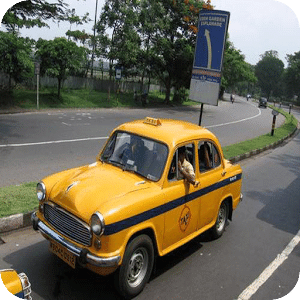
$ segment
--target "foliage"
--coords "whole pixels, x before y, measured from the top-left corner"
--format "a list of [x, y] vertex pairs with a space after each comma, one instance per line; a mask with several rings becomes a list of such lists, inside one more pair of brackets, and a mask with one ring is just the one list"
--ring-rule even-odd
[[240, 50], [235, 49], [234, 45], [227, 39], [225, 47], [225, 50], [223, 66], [223, 74], [221, 86], [221, 90], [223, 91], [227, 88], [234, 89], [237, 83], [244, 82], [252, 83], [256, 83], [257, 79], [255, 76], [254, 71], [251, 66], [251, 65], [245, 62], [245, 58], [242, 54]]
[[68, 37], [68, 39], [72, 38], [75, 42], [79, 42], [78, 41], [84, 45], [91, 39], [91, 35], [85, 32], [85, 30], [82, 31], [78, 30], [73, 30], [75, 31], [68, 30], [66, 33], [66, 34]]
[[[101, 13], [100, 19], [96, 26], [98, 36], [96, 42], [101, 41], [101, 46], [96, 45], [97, 51], [97, 55], [104, 57], [110, 61], [110, 76], [112, 76], [114, 64], [118, 64], [124, 68], [125, 73], [136, 65], [137, 61], [137, 55], [140, 43], [138, 34], [135, 29], [137, 22], [137, 13], [136, 15], [138, 1], [120, 1], [106, 0]], [[106, 33], [108, 29], [112, 31], [111, 38]]]
[[285, 80], [287, 87], [287, 92], [290, 97], [298, 96], [297, 100], [300, 105], [300, 51], [295, 53], [293, 54], [295, 55], [287, 55], [288, 65], [288, 67], [286, 71]]
[[50, 41], [39, 39], [36, 45], [37, 49], [36, 55], [41, 61], [41, 73], [42, 75], [46, 74], [51, 77], [58, 78], [58, 97], [60, 97], [60, 92], [62, 84], [68, 75], [71, 75], [77, 72], [87, 63], [87, 49], [83, 47], [78, 47], [73, 41], [68, 41], [64, 38], [56, 38]]
[[16, 32], [20, 28], [24, 27], [29, 28], [37, 26], [38, 27], [50, 27], [45, 21], [50, 19], [55, 20], [60, 20], [65, 18], [65, 10], [68, 5], [62, 1], [64, 0], [57, 0], [57, 3], [49, 3], [45, 0], [27, 0], [19, 2], [7, 11], [3, 18], [1, 22], [5, 27], [9, 31]]
[[269, 99], [273, 92], [274, 95], [279, 94], [279, 88], [280, 84], [284, 70], [284, 64], [278, 57], [278, 52], [271, 50], [272, 51], [267, 51], [261, 56], [261, 60], [257, 64], [255, 68], [255, 73], [258, 79], [258, 84], [265, 95]]
[[[203, 3], [195, 0], [187, 1], [177, 1], [167, 0], [157, 1], [151, 0], [131, 1], [130, 3], [121, 1], [106, 0], [101, 16], [100, 20], [97, 25], [98, 39], [102, 41], [102, 48], [98, 53], [109, 59], [111, 68], [116, 64], [123, 67], [125, 75], [127, 71], [136, 72], [140, 72], [143, 84], [144, 74], [155, 74], [165, 86], [167, 91], [166, 96], [166, 102], [170, 100], [170, 91], [172, 86], [178, 89], [186, 85], [190, 79], [191, 69], [193, 61], [193, 51], [195, 44], [196, 37], [194, 29], [198, 18], [199, 11]], [[108, 28], [112, 29], [112, 34], [111, 38], [106, 35]]]
[[9, 85], [8, 89], [11, 90], [12, 86], [12, 79], [14, 79], [15, 83], [21, 82], [25, 78], [33, 76], [33, 63], [31, 58], [31, 54], [33, 42], [28, 38], [22, 38], [13, 33], [4, 32], [0, 31], [0, 70], [9, 75]]

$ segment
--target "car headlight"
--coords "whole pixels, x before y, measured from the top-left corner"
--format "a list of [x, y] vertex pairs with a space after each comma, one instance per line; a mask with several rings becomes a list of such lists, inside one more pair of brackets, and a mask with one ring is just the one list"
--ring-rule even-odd
[[37, 185], [36, 191], [38, 200], [41, 201], [45, 199], [46, 192], [46, 188], [44, 183], [43, 182], [39, 182]]
[[28, 278], [25, 273], [21, 273], [17, 275], [19, 276], [22, 286], [23, 290], [23, 295], [25, 300], [26, 299], [31, 300], [32, 299], [31, 294], [31, 285], [28, 279]]
[[104, 231], [105, 225], [104, 219], [101, 213], [97, 212], [96, 212], [92, 215], [91, 220], [91, 228], [93, 233], [98, 236], [102, 235]]

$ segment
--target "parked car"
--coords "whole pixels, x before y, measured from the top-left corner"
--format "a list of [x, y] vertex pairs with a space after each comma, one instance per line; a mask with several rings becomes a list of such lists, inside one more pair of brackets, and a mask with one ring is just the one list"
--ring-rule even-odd
[[263, 97], [261, 97], [259, 101], [259, 107], [263, 106], [264, 107], [266, 108], [267, 106], [267, 98]]
[[[115, 280], [116, 288], [123, 297], [130, 299], [142, 291], [151, 274], [156, 256], [162, 256], [181, 246], [205, 231], [210, 230], [213, 238], [218, 238], [223, 234], [226, 225], [241, 200], [242, 168], [237, 164], [232, 164], [224, 158], [220, 143], [214, 134], [204, 128], [184, 121], [147, 118], [123, 124], [114, 129], [105, 145], [94, 163], [52, 175], [43, 179], [37, 186], [37, 196], [39, 200], [39, 210], [32, 215], [33, 228], [40, 231], [43, 236], [50, 241], [50, 250], [73, 268], [83, 266], [101, 275], [105, 275], [115, 272]], [[193, 180], [183, 177], [184, 172], [179, 160], [182, 152], [194, 171]]]
[[4, 285], [11, 294], [19, 298], [31, 300], [31, 286], [29, 281], [28, 278], [25, 273], [22, 273], [18, 274], [15, 270], [11, 269], [3, 269], [5, 270], [0, 270], [1, 279], [2, 279]]

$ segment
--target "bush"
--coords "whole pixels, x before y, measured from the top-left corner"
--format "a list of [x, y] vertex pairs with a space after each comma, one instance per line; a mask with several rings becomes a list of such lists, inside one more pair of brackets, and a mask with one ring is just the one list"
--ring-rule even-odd
[[178, 104], [182, 104], [183, 102], [187, 101], [187, 96], [188, 96], [187, 92], [185, 88], [180, 88], [180, 89], [175, 91], [175, 93], [173, 97], [173, 102]]

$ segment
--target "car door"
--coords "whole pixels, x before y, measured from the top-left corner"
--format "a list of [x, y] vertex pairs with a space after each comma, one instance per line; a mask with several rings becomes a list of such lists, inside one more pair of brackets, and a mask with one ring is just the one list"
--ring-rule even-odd
[[[182, 244], [189, 236], [197, 230], [197, 226], [199, 210], [197, 202], [192, 200], [191, 195], [198, 189], [181, 177], [180, 178], [178, 167], [178, 147], [173, 155], [173, 159], [169, 167], [168, 179], [164, 190], [165, 198], [166, 196], [165, 202], [168, 208], [165, 214], [165, 227], [163, 247], [165, 252], [168, 252]], [[180, 145], [186, 147], [186, 157], [193, 166], [195, 171], [195, 143], [188, 143], [190, 144]]]
[[216, 216], [218, 211], [222, 190], [220, 184], [223, 179], [223, 167], [221, 161], [221, 157], [217, 147], [212, 141], [208, 140], [203, 140], [198, 142], [198, 167], [200, 174], [199, 178], [200, 182], [201, 188], [199, 195], [200, 196], [199, 207], [199, 218], [198, 229], [202, 229], [212, 223]]

